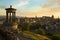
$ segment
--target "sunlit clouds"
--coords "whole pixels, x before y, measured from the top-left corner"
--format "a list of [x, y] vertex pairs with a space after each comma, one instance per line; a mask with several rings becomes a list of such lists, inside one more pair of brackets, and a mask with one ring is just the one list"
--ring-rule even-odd
[[18, 8], [29, 4], [29, 1], [22, 1], [14, 5], [15, 8]]
[[[13, 7], [17, 9], [17, 12], [16, 13], [17, 13], [17, 16], [27, 16], [27, 17], [35, 17], [35, 16], [41, 17], [41, 16], [51, 16], [51, 15], [54, 15], [56, 19], [58, 16], [60, 17], [59, 15], [60, 15], [60, 0], [18, 0], [17, 2], [16, 0], [12, 0], [10, 1], [11, 3], [8, 3], [9, 1], [7, 0], [7, 1], [1, 0], [1, 3], [0, 3], [0, 9], [1, 9], [0, 11], [0, 15], [6, 15], [4, 14], [5, 12], [4, 8], [7, 8], [9, 4], [10, 5], [10, 4], [13, 5]], [[4, 4], [6, 4], [4, 5]], [[5, 5], [7, 5], [5, 6]], [[1, 10], [3, 10], [1, 11]], [[5, 2], [5, 3], [4, 2]], [[8, 4], [7, 3], [8, 3]], [[1, 8], [2, 8], [2, 9]], [[2, 13], [2, 14], [1, 14]]]
[[2, 9], [0, 9], [0, 15], [3, 16], [5, 15], [5, 11]]

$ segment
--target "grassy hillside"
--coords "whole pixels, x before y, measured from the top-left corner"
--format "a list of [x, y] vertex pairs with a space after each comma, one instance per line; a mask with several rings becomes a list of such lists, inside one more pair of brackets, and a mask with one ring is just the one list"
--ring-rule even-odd
[[23, 31], [25, 32], [22, 32], [23, 36], [32, 40], [52, 40], [48, 38], [48, 37], [37, 34], [27, 31]]

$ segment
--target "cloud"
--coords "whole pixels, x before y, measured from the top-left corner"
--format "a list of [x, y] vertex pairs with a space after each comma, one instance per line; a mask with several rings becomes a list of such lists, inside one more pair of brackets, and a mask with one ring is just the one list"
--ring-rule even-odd
[[41, 1], [39, 0], [32, 0], [35, 2]]
[[0, 8], [3, 9], [7, 8], [9, 6], [7, 5], [0, 5]]
[[60, 0], [45, 0], [48, 2], [40, 7], [44, 8], [41, 10], [43, 11], [48, 11], [52, 13], [55, 13], [60, 12]]
[[47, 8], [47, 6], [52, 7], [60, 7], [60, 0], [46, 0], [47, 2], [48, 3], [44, 4]]
[[4, 11], [6, 10], [0, 9], [0, 13], [1, 17], [3, 14], [4, 16], [6, 12]]
[[[25, 9], [24, 10], [24, 6], [28, 5], [31, 1], [38, 2], [40, 0], [21, 0], [23, 1], [19, 1], [18, 3], [15, 3], [14, 7], [17, 8], [23, 7], [23, 9], [20, 10], [19, 8], [17, 11], [17, 15], [20, 16], [29, 16], [27, 17], [39, 16], [39, 17], [42, 16], [49, 16], [54, 15], [56, 17], [60, 15], [60, 0], [46, 0], [46, 3], [43, 4], [39, 6], [33, 6]], [[0, 6], [0, 8], [6, 8], [6, 6]], [[1, 12], [0, 10], [1, 15], [3, 13], [3, 9]], [[5, 13], [5, 12], [4, 11], [4, 13]]]
[[29, 1], [25, 0], [20, 2], [14, 5], [17, 5], [13, 7], [17, 7], [15, 8], [20, 7], [27, 5], [28, 3], [29, 5]]

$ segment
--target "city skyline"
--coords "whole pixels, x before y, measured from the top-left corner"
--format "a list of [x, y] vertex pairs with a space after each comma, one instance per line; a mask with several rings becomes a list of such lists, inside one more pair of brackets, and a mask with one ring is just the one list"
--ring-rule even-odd
[[6, 11], [5, 13], [5, 8], [9, 8], [10, 5], [12, 5], [14, 9], [15, 7], [17, 10], [16, 14], [17, 12], [17, 16], [22, 16], [33, 17], [37, 16], [38, 17], [45, 16], [49, 16], [54, 15], [55, 19], [56, 18], [59, 16], [60, 18], [59, 14], [60, 16], [60, 0], [17, 0], [19, 1], [13, 0], [7, 0], [3, 1], [5, 0], [0, 0], [0, 15], [5, 15]]

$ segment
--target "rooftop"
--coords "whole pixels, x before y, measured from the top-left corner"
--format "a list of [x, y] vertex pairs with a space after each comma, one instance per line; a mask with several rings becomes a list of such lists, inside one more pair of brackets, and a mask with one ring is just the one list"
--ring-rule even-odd
[[11, 8], [7, 8], [4, 10], [16, 10], [14, 7], [13, 9], [11, 4], [10, 7]]

